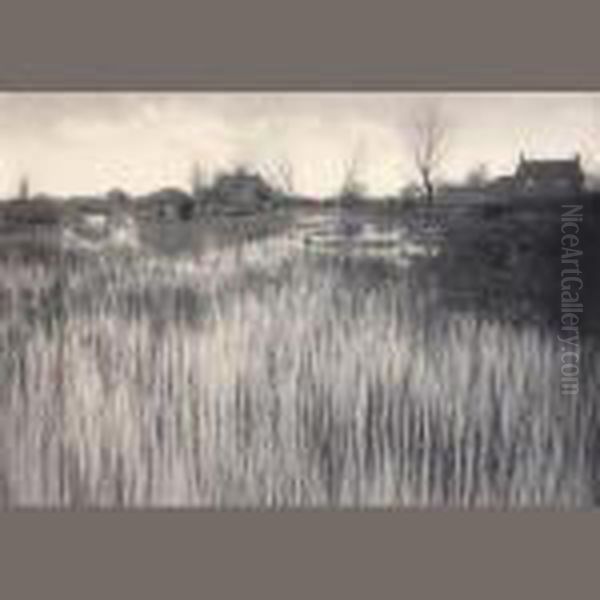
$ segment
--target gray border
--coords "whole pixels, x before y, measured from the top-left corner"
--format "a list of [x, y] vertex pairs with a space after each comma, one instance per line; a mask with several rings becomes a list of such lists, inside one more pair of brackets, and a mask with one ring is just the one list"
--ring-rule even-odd
[[[107, 2], [9, 0], [0, 6], [0, 89], [5, 90], [251, 90], [417, 90], [517, 90], [600, 89], [597, 44], [600, 7], [577, 1], [559, 8], [542, 0], [486, 3], [475, 0], [440, 2], [410, 0], [412, 5], [377, 1], [351, 7], [349, 0], [274, 0], [186, 2], [172, 0], [159, 8], [147, 0], [121, 0], [110, 10]], [[119, 598], [207, 597], [342, 598], [390, 597], [557, 598], [595, 596], [599, 518], [595, 513], [514, 512], [510, 514], [418, 511], [258, 512], [163, 511], [79, 513], [17, 511], [0, 515], [0, 593], [2, 597]]]
[[539, 0], [483, 2], [479, 0], [405, 0], [401, 2], [374, 0], [360, 4], [346, 0], [201, 0], [172, 0], [162, 6], [148, 0], [125, 0], [96, 2], [89, 0], [3, 0], [0, 9], [0, 89], [85, 89], [144, 90], [169, 88], [182, 90], [311, 89], [488, 89], [600, 89], [600, 77], [596, 50], [600, 7], [580, 0], [558, 5]]
[[154, 511], [101, 513], [19, 512], [0, 515], [0, 582], [3, 598], [102, 598], [272, 598], [281, 599], [334, 598], [472, 598], [476, 599], [541, 598], [548, 600], [594, 596], [597, 591], [597, 542], [600, 532], [598, 517], [591, 514], [524, 511], [511, 513], [423, 511], [292, 511], [284, 512]]

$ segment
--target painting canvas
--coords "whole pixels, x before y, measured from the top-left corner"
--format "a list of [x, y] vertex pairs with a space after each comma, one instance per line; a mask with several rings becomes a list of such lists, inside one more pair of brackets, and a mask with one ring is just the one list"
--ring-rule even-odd
[[600, 504], [600, 300], [596, 269], [600, 255], [600, 95], [592, 93], [374, 93], [123, 93], [0, 93], [0, 508], [199, 508], [399, 508], [591, 508]]

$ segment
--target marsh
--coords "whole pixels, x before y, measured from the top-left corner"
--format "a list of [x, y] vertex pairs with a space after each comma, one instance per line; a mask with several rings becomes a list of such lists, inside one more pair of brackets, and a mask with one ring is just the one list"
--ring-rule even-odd
[[[552, 255], [540, 253], [553, 238], [555, 218], [538, 218], [534, 227], [520, 213], [491, 218], [480, 211], [454, 218], [437, 216], [436, 227], [419, 227], [435, 218], [413, 211], [391, 214], [381, 210], [284, 209], [251, 216], [207, 217], [201, 222], [162, 223], [136, 218], [113, 225], [113, 233], [88, 244], [77, 227], [52, 225], [3, 233], [0, 266], [0, 502], [1, 506], [84, 507], [204, 506], [209, 507], [413, 506], [508, 507], [530, 506], [591, 507], [599, 501], [597, 455], [599, 446], [597, 401], [600, 378], [598, 339], [591, 324], [582, 339], [580, 393], [568, 404], [560, 392], [560, 352], [554, 320]], [[357, 224], [350, 231], [339, 224], [346, 218]]]

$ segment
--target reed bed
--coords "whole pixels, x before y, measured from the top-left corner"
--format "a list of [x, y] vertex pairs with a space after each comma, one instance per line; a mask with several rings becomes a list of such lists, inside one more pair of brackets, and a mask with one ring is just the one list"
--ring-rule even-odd
[[592, 361], [583, 373], [579, 397], [571, 403], [560, 396], [560, 349], [552, 331], [452, 312], [436, 302], [435, 289], [426, 288], [404, 265], [389, 265], [385, 276], [372, 277], [373, 265], [360, 259], [314, 255], [282, 235], [195, 256], [164, 257], [152, 252], [114, 251], [88, 255], [67, 252], [55, 263], [1, 263], [0, 382], [0, 504], [6, 506], [132, 507], [153, 506], [264, 507], [331, 506], [588, 507], [596, 503], [594, 449], [597, 444], [595, 402], [600, 374]]

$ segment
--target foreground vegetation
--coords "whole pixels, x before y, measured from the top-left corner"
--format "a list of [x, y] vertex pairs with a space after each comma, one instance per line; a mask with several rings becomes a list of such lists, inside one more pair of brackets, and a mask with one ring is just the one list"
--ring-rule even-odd
[[145, 240], [157, 238], [147, 231], [133, 244], [96, 250], [65, 243], [64, 232], [39, 233], [25, 244], [29, 252], [3, 250], [0, 273], [0, 504], [6, 506], [189, 506], [546, 506], [589, 507], [598, 501], [596, 456], [598, 443], [596, 399], [600, 374], [595, 339], [584, 338], [582, 352], [586, 361], [579, 397], [570, 403], [560, 396], [560, 352], [554, 331], [545, 324], [499, 318], [493, 311], [455, 310], [448, 303], [448, 289], [440, 275], [453, 255], [424, 256], [408, 265], [392, 251], [378, 257], [325, 253], [304, 246], [296, 227], [262, 227], [189, 251], [165, 252]]

